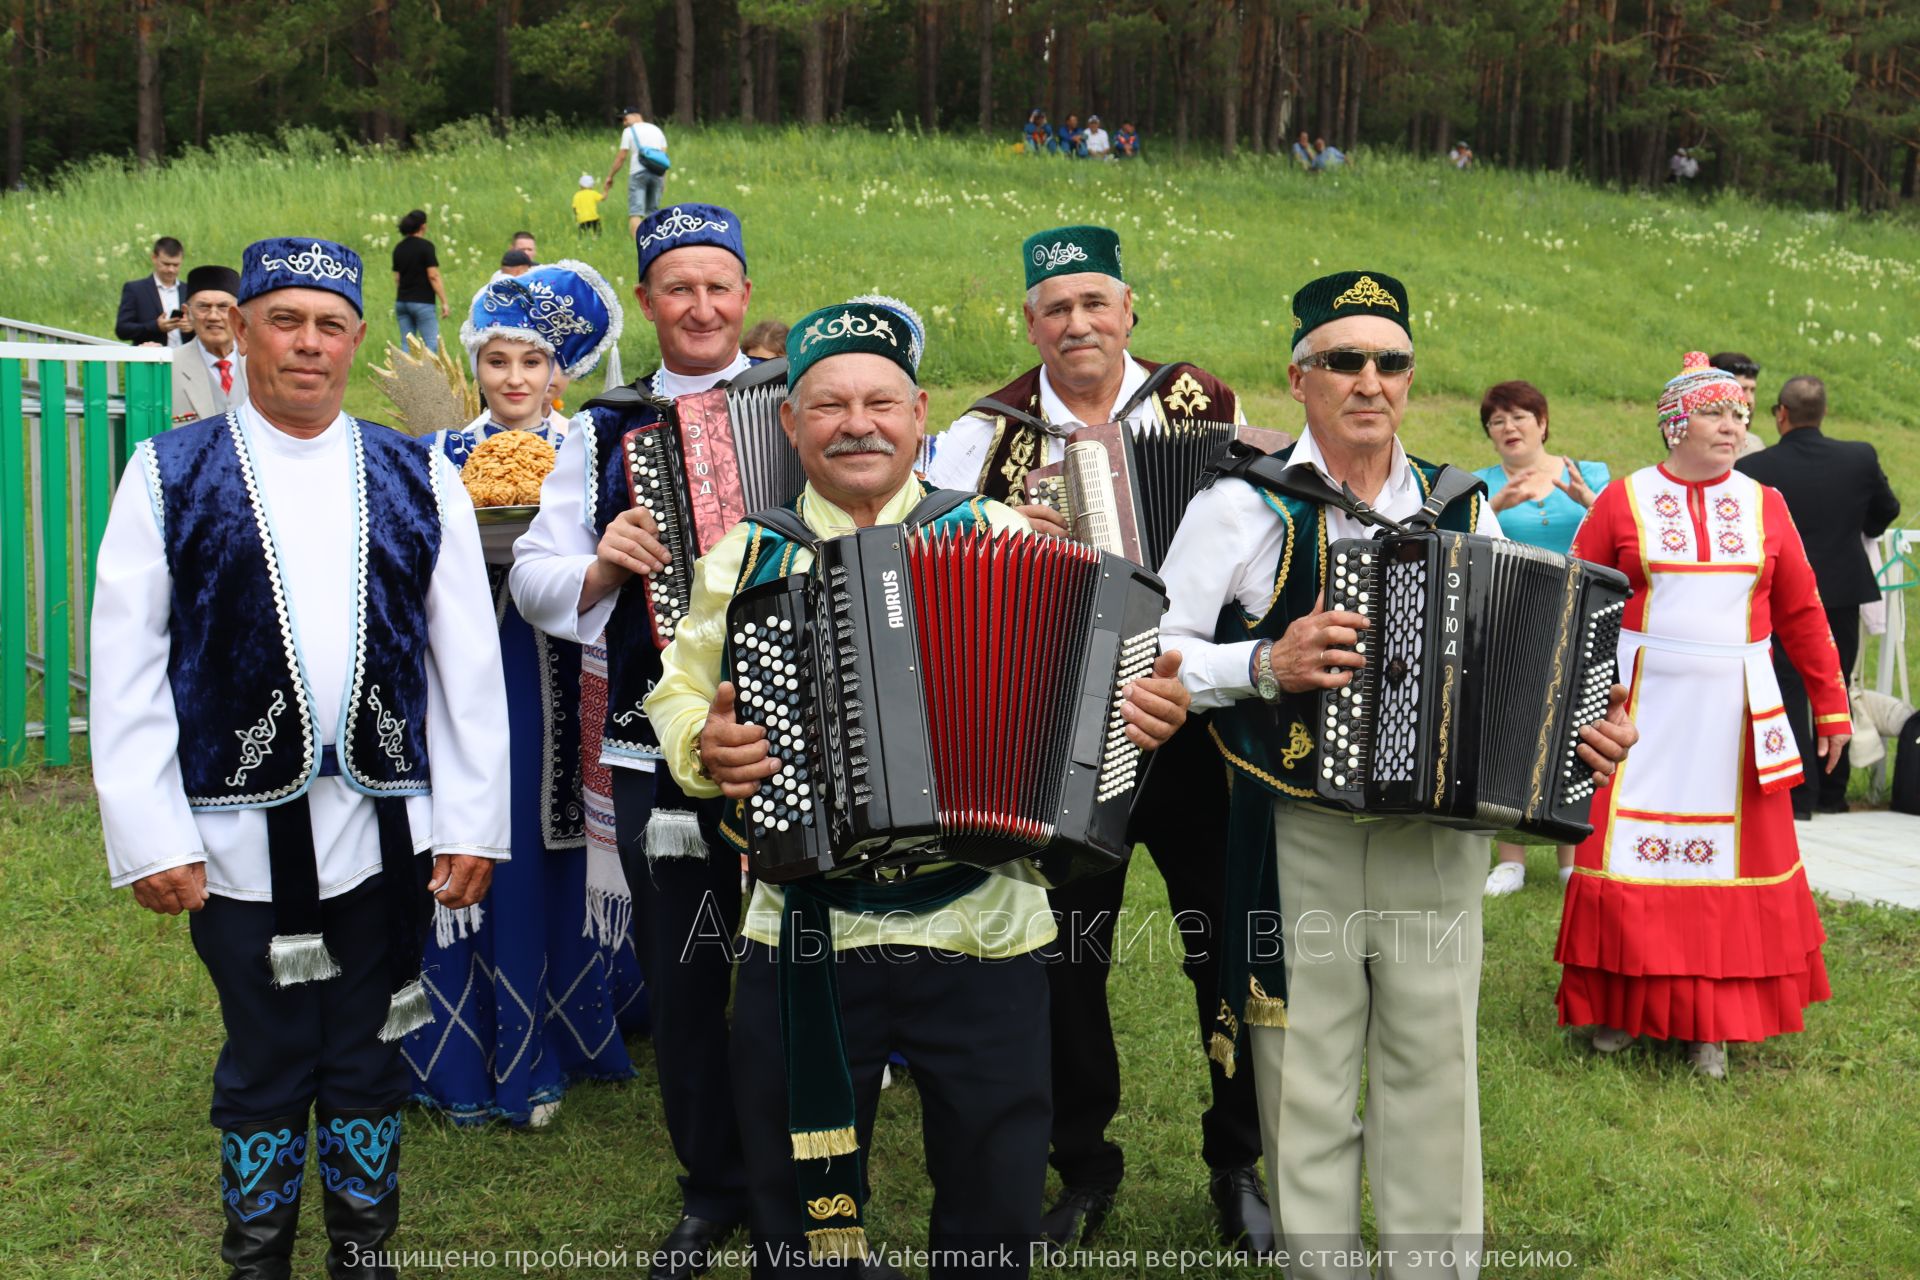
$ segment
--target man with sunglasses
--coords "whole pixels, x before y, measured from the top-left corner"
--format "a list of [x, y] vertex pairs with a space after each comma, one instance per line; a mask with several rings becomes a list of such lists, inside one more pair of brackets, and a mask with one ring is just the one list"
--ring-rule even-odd
[[[1129, 353], [1135, 301], [1123, 275], [1119, 237], [1107, 227], [1068, 226], [1035, 233], [1024, 242], [1027, 334], [1042, 362], [973, 407], [937, 437], [929, 437], [928, 481], [1013, 502], [1031, 468], [1062, 460], [1068, 433], [1081, 426], [1122, 420], [1139, 427], [1179, 417], [1244, 422], [1233, 389], [1191, 362], [1146, 362]], [[1048, 895], [1061, 929], [1056, 951], [1048, 956], [1054, 1102], [1050, 1156], [1063, 1190], [1042, 1221], [1043, 1234], [1060, 1246], [1089, 1242], [1099, 1233], [1124, 1175], [1124, 1152], [1105, 1132], [1120, 1105], [1120, 1073], [1106, 993], [1115, 936], [1140, 937], [1140, 928], [1118, 929], [1127, 877], [1124, 871], [1078, 881]], [[1172, 917], [1180, 929], [1185, 971], [1194, 984], [1201, 1044], [1210, 1033], [1215, 1008], [1227, 801], [1224, 776], [1203, 725], [1186, 726], [1162, 751], [1134, 808], [1133, 838], [1146, 846], [1166, 884]], [[1211, 1102], [1201, 1117], [1202, 1151], [1222, 1238], [1260, 1253], [1271, 1248], [1270, 1218], [1257, 1169], [1261, 1146], [1253, 1085], [1210, 1064]], [[1035, 527], [1064, 534], [1058, 514], [1043, 506], [1019, 506]]]
[[[1401, 282], [1381, 272], [1345, 271], [1310, 282], [1293, 297], [1294, 349], [1287, 376], [1306, 423], [1292, 448], [1265, 460], [1239, 451], [1189, 507], [1161, 569], [1171, 603], [1162, 623], [1163, 649], [1180, 652], [1194, 707], [1216, 707], [1211, 728], [1233, 775], [1221, 996], [1210, 1053], [1231, 1067], [1253, 1062], [1275, 1222], [1294, 1277], [1367, 1275], [1360, 1253], [1362, 1155], [1369, 1173], [1385, 1276], [1474, 1275], [1483, 1219], [1475, 1038], [1487, 838], [1419, 821], [1360, 817], [1314, 805], [1313, 695], [1349, 684], [1368, 622], [1360, 614], [1323, 609], [1327, 545], [1374, 532], [1354, 514], [1361, 503], [1397, 521], [1420, 511], [1443, 468], [1408, 455], [1396, 437], [1414, 373], [1409, 301]], [[1500, 537], [1500, 527], [1477, 485], [1441, 507], [1440, 528]], [[1588, 731], [1580, 754], [1588, 766], [1608, 773], [1634, 735], [1621, 721]], [[1324, 480], [1325, 502], [1294, 495], [1296, 477]], [[1354, 1119], [1364, 1062], [1368, 1089], [1364, 1119]], [[1287, 485], [1271, 487], [1272, 471], [1292, 472]]]

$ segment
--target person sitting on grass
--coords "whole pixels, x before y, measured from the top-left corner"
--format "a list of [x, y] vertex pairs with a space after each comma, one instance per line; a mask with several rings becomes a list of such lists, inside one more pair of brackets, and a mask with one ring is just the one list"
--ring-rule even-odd
[[1114, 136], [1114, 153], [1118, 159], [1137, 158], [1141, 153], [1141, 140], [1131, 121], [1124, 121]]

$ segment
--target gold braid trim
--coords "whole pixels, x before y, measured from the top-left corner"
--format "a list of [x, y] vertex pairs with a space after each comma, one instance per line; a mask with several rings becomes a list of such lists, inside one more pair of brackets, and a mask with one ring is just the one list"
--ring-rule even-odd
[[1236, 1066], [1236, 1054], [1233, 1042], [1224, 1032], [1214, 1031], [1210, 1037], [1208, 1049], [1208, 1058], [1221, 1066], [1224, 1075], [1229, 1079], [1233, 1078]]
[[750, 527], [749, 542], [741, 571], [735, 590], [736, 595], [751, 580], [757, 561], [764, 532], [761, 526], [753, 525]]
[[1233, 753], [1224, 742], [1217, 728], [1210, 721], [1208, 731], [1225, 758], [1234, 766], [1265, 783], [1270, 787], [1285, 794], [1309, 800], [1318, 798], [1315, 791], [1293, 786], [1284, 782]]
[[1244, 624], [1248, 630], [1252, 630], [1272, 612], [1289, 578], [1295, 542], [1295, 525], [1292, 517], [1285, 508], [1271, 493], [1263, 489], [1259, 491], [1264, 503], [1279, 516], [1285, 527], [1282, 558], [1273, 590], [1266, 607], [1260, 617], [1247, 619]]
[[1245, 1011], [1244, 1020], [1248, 1026], [1264, 1026], [1284, 1029], [1288, 1026], [1285, 999], [1268, 995], [1257, 978], [1250, 976], [1250, 993]]
[[851, 1126], [825, 1130], [791, 1132], [790, 1136], [793, 1150], [793, 1158], [797, 1160], [825, 1159], [837, 1155], [851, 1154], [859, 1150], [855, 1129]]
[[834, 1227], [813, 1230], [806, 1233], [808, 1242], [810, 1259], [816, 1262], [831, 1260], [860, 1261], [868, 1256], [867, 1240], [863, 1227]]

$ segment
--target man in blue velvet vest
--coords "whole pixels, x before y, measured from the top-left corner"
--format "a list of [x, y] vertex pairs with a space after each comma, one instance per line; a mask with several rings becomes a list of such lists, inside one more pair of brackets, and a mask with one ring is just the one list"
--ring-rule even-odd
[[215, 1068], [211, 1120], [221, 1132], [222, 1257], [237, 1280], [285, 1279], [308, 1167], [319, 1171], [334, 1280], [393, 1275], [384, 1255], [399, 1214], [400, 1109], [411, 1085], [398, 1039], [434, 1017], [420, 980], [421, 941], [432, 910], [462, 911], [479, 901], [508, 845], [506, 706], [492, 609], [472, 506], [453, 468], [399, 433], [341, 412], [352, 360], [363, 338], [360, 258], [339, 244], [305, 238], [265, 240], [248, 247], [232, 320], [247, 369], [248, 399], [221, 416], [181, 426], [140, 446], [121, 479], [100, 550], [92, 625], [91, 751], [112, 880], [157, 913], [189, 912], [191, 937], [217, 991], [227, 1038]]
[[[907, 1054], [920, 1096], [927, 1169], [935, 1190], [929, 1237], [934, 1278], [1025, 1277], [1039, 1217], [1049, 1131], [1048, 983], [1039, 951], [1056, 933], [1045, 891], [1035, 884], [949, 862], [890, 879], [812, 878], [777, 887], [758, 882], [748, 908], [734, 1005], [733, 1074], [749, 1181], [756, 1278], [812, 1274], [827, 1258], [856, 1259], [866, 1254], [864, 1153], [870, 1146], [882, 1072], [892, 1049]], [[932, 529], [1025, 530], [1026, 519], [1002, 504], [968, 493], [929, 490], [911, 471], [926, 423], [927, 395], [915, 382], [926, 335], [915, 313], [896, 300], [868, 297], [813, 312], [791, 326], [787, 351], [793, 385], [781, 418], [801, 457], [809, 483], [790, 508], [736, 525], [696, 566], [691, 609], [664, 655], [664, 675], [647, 702], [668, 767], [688, 794], [741, 801], [777, 770], [763, 727], [736, 721], [725, 611], [737, 591], [811, 566], [813, 542], [872, 526], [910, 522]], [[1163, 655], [1151, 676], [1135, 683], [1124, 711], [1128, 737], [1146, 749], [1165, 741], [1184, 719], [1185, 692], [1174, 675], [1178, 661]], [[898, 1275], [888, 1265], [869, 1263], [863, 1275]]]
[[695, 935], [733, 936], [741, 905], [739, 859], [716, 839], [717, 804], [698, 805], [681, 794], [659, 762], [659, 743], [641, 703], [661, 674], [642, 589], [625, 590], [632, 576], [657, 568], [659, 547], [644, 509], [629, 509], [622, 458], [623, 438], [660, 417], [657, 404], [738, 380], [758, 364], [741, 353], [739, 342], [752, 290], [738, 214], [721, 206], [688, 203], [660, 209], [638, 225], [636, 299], [658, 338], [662, 364], [652, 374], [589, 401], [566, 436], [542, 492], [540, 513], [516, 545], [510, 584], [516, 605], [534, 627], [584, 646], [581, 725], [588, 840], [592, 846], [617, 849], [633, 893], [635, 945], [647, 983], [655, 1058], [668, 1134], [682, 1168], [680, 1216], [653, 1255], [651, 1280], [681, 1280], [705, 1270], [710, 1251], [746, 1219], [747, 1195], [729, 1077], [726, 1011], [734, 968], [726, 948], [688, 946]]
[[[1359, 1249], [1363, 1152], [1388, 1278], [1439, 1273], [1414, 1255], [1455, 1249], [1459, 1263], [1445, 1274], [1469, 1277], [1483, 1228], [1476, 1043], [1486, 836], [1407, 819], [1357, 816], [1315, 804], [1311, 697], [1350, 684], [1368, 622], [1360, 614], [1322, 608], [1328, 544], [1373, 533], [1350, 508], [1299, 498], [1268, 483], [1267, 464], [1316, 477], [1400, 522], [1426, 507], [1442, 469], [1407, 454], [1397, 436], [1414, 371], [1410, 305], [1401, 282], [1381, 272], [1347, 271], [1313, 280], [1294, 295], [1290, 390], [1305, 412], [1298, 443], [1257, 466], [1243, 454], [1190, 505], [1161, 568], [1170, 597], [1162, 648], [1180, 653], [1194, 708], [1216, 707], [1212, 729], [1231, 774], [1222, 1001], [1210, 1053], [1231, 1071], [1250, 1042], [1276, 1232], [1296, 1277], [1366, 1276]], [[1438, 494], [1440, 528], [1500, 537], [1500, 527], [1474, 486], [1449, 504]], [[1608, 772], [1635, 735], [1623, 718], [1588, 729], [1582, 759]], [[1363, 1121], [1355, 1119], [1364, 1062], [1368, 1089]]]

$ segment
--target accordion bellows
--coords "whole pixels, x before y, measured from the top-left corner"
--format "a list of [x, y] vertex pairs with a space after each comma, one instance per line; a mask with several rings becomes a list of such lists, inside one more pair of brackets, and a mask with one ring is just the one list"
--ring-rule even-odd
[[1031, 857], [1034, 877], [1052, 885], [1119, 864], [1127, 853], [1126, 825], [1143, 771], [1141, 752], [1125, 735], [1120, 705], [1128, 682], [1151, 671], [1165, 599], [1159, 580], [1134, 564], [1065, 540], [1020, 533], [925, 533], [885, 525], [821, 543], [813, 570], [743, 592], [728, 609], [729, 662], [741, 720], [765, 725], [781, 769], [747, 801], [745, 835], [756, 874], [773, 881], [940, 860], [992, 867]]
[[1323, 693], [1316, 731], [1317, 791], [1322, 799], [1371, 814], [1420, 816], [1464, 826], [1511, 830], [1572, 844], [1590, 835], [1589, 808], [1596, 784], [1576, 754], [1580, 730], [1606, 714], [1628, 584], [1619, 572], [1517, 542], [1449, 532], [1423, 531], [1332, 543], [1325, 605], [1369, 617], [1359, 645], [1367, 664], [1346, 687]]

